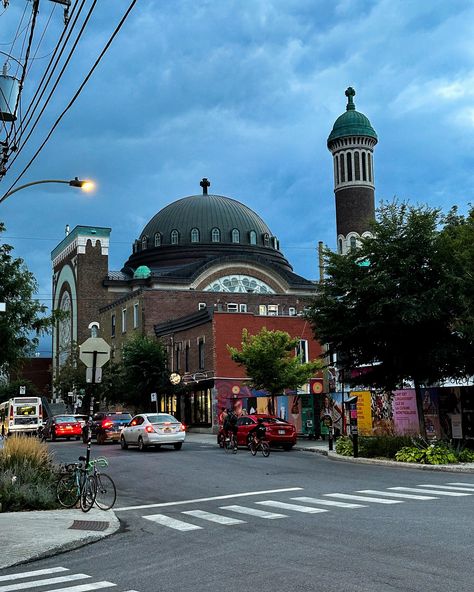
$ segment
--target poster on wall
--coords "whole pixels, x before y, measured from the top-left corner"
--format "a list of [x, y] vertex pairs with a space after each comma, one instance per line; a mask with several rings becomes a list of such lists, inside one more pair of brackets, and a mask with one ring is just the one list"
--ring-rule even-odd
[[422, 390], [422, 402], [426, 433], [428, 439], [437, 439], [441, 438], [441, 430], [439, 414], [439, 397], [437, 388], [427, 388]]
[[461, 393], [460, 387], [444, 387], [439, 389], [439, 417], [441, 433], [442, 437], [448, 439], [463, 439], [462, 422]]
[[402, 435], [415, 435], [419, 433], [419, 425], [416, 401], [416, 394], [414, 389], [407, 389], [405, 390], [398, 390], [393, 392], [393, 398], [392, 402], [393, 412], [393, 417], [395, 433]]
[[377, 435], [394, 434], [394, 427], [392, 403], [393, 394], [388, 392], [384, 392], [382, 393], [374, 393], [371, 399], [371, 405], [373, 428], [373, 434]]
[[354, 391], [350, 392], [350, 396], [357, 396], [357, 422], [359, 434], [364, 435], [372, 435], [373, 431], [371, 401], [371, 391]]

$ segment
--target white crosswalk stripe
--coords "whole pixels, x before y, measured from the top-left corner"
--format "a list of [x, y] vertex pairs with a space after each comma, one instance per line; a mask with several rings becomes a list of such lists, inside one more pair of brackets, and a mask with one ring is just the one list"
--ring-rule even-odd
[[448, 491], [443, 491], [432, 489], [427, 489], [404, 487], [391, 487], [390, 490], [405, 491], [417, 493], [422, 494], [426, 493], [430, 493], [436, 495], [440, 495], [456, 497], [467, 496], [472, 495], [471, 493], [467, 493]]
[[26, 582], [17, 583], [13, 584], [9, 584], [5, 586], [0, 586], [0, 592], [13, 592], [19, 590], [29, 590], [33, 588], [62, 583], [75, 581], [77, 580], [90, 578], [92, 576], [85, 574], [70, 574], [70, 575], [44, 579], [38, 580], [33, 580]]
[[279, 508], [284, 510], [288, 510], [295, 511], [303, 513], [320, 513], [329, 511], [325, 509], [299, 505], [276, 501], [270, 500], [261, 501], [255, 502], [256, 504], [274, 507]]
[[316, 498], [310, 497], [296, 497], [291, 499], [295, 501], [299, 501], [309, 503], [326, 506], [345, 508], [350, 509], [368, 507], [365, 505], [345, 502], [333, 500], [324, 500]]
[[380, 499], [382, 498], [371, 497], [356, 495], [337, 493], [332, 493], [328, 494], [324, 494], [325, 496], [351, 500], [357, 501], [377, 503], [384, 504], [392, 504], [403, 503], [402, 501], [398, 500]]
[[446, 490], [461, 491], [474, 493], [474, 488], [470, 488], [458, 486], [443, 485], [425, 484], [420, 484], [422, 485], [417, 485], [417, 487], [424, 487], [422, 488], [428, 487], [437, 488]]
[[448, 483], [448, 485], [464, 486], [469, 487], [473, 489], [474, 489], [474, 483], [459, 482], [455, 482], [453, 483]]
[[430, 496], [413, 494], [392, 492], [383, 491], [375, 490], [360, 490], [356, 493], [370, 494], [391, 497], [408, 499], [419, 500], [434, 500], [439, 498], [432, 496]]
[[13, 574], [8, 575], [0, 576], [0, 582], [16, 580], [31, 577], [37, 577], [43, 575], [48, 575], [61, 572], [70, 571], [66, 568], [62, 567], [54, 567], [54, 568], [35, 570]]
[[182, 512], [184, 514], [190, 515], [199, 518], [212, 522], [224, 525], [245, 524], [245, 521], [216, 514], [211, 513], [206, 511], [198, 510], [191, 510]]
[[202, 527], [197, 525], [178, 520], [162, 514], [158, 514], [152, 515], [143, 516], [143, 518], [164, 526], [180, 531], [188, 531], [202, 529]]
[[94, 590], [98, 590], [112, 587], [116, 587], [117, 585], [113, 583], [105, 581], [101, 581], [95, 583], [85, 584], [69, 587], [57, 589], [58, 588], [48, 590], [43, 592], [93, 592]]
[[220, 507], [220, 509], [235, 512], [242, 514], [253, 516], [266, 519], [276, 519], [288, 517], [283, 514], [274, 513], [261, 510], [254, 508], [247, 507], [236, 505], [231, 505], [229, 506]]

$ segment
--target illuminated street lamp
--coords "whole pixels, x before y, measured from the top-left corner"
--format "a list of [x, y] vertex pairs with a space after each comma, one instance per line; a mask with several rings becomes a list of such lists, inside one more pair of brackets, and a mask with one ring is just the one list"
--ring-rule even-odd
[[0, 203], [16, 192], [31, 186], [40, 184], [51, 183], [57, 183], [66, 184], [72, 187], [76, 187], [81, 189], [85, 192], [91, 192], [95, 187], [95, 183], [89, 180], [81, 180], [76, 177], [71, 180], [61, 180], [53, 179], [34, 181], [20, 186], [4, 194], [0, 199]]

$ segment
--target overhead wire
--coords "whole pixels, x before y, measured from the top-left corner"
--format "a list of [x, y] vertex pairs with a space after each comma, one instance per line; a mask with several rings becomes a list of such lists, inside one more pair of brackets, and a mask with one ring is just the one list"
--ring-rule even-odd
[[[4, 196], [0, 199], [0, 203], [6, 199], [5, 195], [17, 184], [36, 159], [65, 115], [73, 105], [79, 96], [112, 43], [116, 36], [118, 34], [133, 8], [138, 0], [132, 0], [132, 1], [119, 22], [108, 41], [101, 52], [76, 92], [66, 107], [58, 117], [44, 140], [28, 163], [17, 177]], [[95, 0], [92, 6], [95, 6], [97, 0]]]
[[47, 30], [50, 24], [53, 15], [57, 5], [56, 3], [53, 3], [53, 6], [45, 26], [37, 44], [36, 49], [33, 56], [30, 60], [31, 63], [27, 73], [29, 74], [33, 65], [33, 62], [38, 58], [36, 57]]

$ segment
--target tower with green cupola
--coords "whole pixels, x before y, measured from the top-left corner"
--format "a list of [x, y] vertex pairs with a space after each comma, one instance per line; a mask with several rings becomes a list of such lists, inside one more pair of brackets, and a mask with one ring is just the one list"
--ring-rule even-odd
[[327, 141], [328, 148], [333, 155], [334, 171], [334, 187], [336, 207], [337, 244], [338, 252], [343, 254], [352, 248], [356, 248], [359, 239], [370, 234], [370, 221], [375, 218], [374, 148], [378, 141], [376, 133], [367, 117], [356, 110], [354, 102], [355, 90], [350, 86], [345, 92], [347, 99], [346, 112], [337, 118]]

